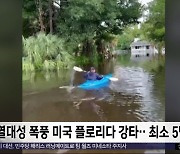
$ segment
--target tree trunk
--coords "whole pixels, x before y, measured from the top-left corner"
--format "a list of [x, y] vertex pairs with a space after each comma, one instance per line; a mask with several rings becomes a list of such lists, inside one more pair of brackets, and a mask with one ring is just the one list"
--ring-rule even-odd
[[82, 55], [87, 56], [92, 56], [93, 50], [92, 46], [92, 42], [89, 40], [85, 40], [83, 44]]
[[105, 50], [105, 46], [102, 40], [99, 39], [99, 41], [98, 39], [96, 43], [97, 47], [97, 51], [100, 57], [104, 59]]
[[49, 0], [49, 21], [50, 31], [51, 35], [53, 32], [53, 20], [52, 17], [53, 19], [53, 14], [52, 5], [52, 3], [53, 5], [52, 0]]
[[40, 30], [41, 32], [45, 32], [45, 27], [43, 21], [43, 15], [42, 4], [41, 0], [38, 0], [39, 4], [38, 10], [39, 12], [39, 16]]

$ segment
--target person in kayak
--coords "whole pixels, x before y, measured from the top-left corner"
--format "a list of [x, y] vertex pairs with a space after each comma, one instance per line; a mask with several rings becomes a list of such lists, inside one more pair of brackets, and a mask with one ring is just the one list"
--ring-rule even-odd
[[96, 68], [92, 67], [91, 66], [90, 71], [87, 72], [84, 76], [85, 79], [88, 80], [100, 80], [104, 77], [101, 75], [97, 74], [95, 69]]

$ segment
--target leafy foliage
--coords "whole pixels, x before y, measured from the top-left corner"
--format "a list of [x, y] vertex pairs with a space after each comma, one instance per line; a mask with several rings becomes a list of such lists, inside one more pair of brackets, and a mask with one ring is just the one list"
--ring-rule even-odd
[[127, 27], [124, 31], [122, 35], [117, 36], [118, 40], [117, 48], [122, 50], [126, 50], [130, 49], [130, 44], [133, 42], [134, 38], [142, 38], [141, 34], [141, 30], [137, 28], [139, 27], [136, 25], [132, 25], [134, 26], [130, 25], [132, 26]]
[[38, 19], [38, 14], [36, 6], [36, 1], [34, 0], [28, 1], [30, 0], [23, 0], [22, 16], [23, 18], [23, 35], [26, 37], [30, 36], [38, 32], [39, 31], [39, 27], [37, 26], [39, 26]]
[[[65, 67], [71, 61], [71, 57], [69, 53], [76, 56], [77, 55], [90, 57], [91, 56], [93, 60], [97, 60], [99, 55], [103, 55], [106, 58], [109, 53], [109, 51], [113, 46], [116, 38], [115, 35], [121, 34], [123, 30], [127, 25], [131, 24], [138, 23], [138, 19], [142, 13], [142, 7], [138, 0], [66, 0], [60, 1], [59, 7], [55, 6], [58, 2], [58, 0], [35, 0], [31, 1], [27, 0], [24, 0], [23, 7], [23, 36], [25, 37], [24, 42], [24, 50], [23, 54], [24, 58], [24, 70], [30, 69], [31, 70], [53, 70], [58, 68]], [[32, 63], [32, 66], [28, 66], [28, 63]], [[79, 58], [80, 61], [86, 61], [86, 59], [83, 60]]]
[[24, 48], [23, 53], [24, 59], [23, 66], [24, 70], [28, 70], [29, 69], [31, 71], [35, 69], [36, 70], [53, 70], [63, 68], [67, 68], [69, 64], [73, 63], [71, 61], [72, 57], [69, 53], [64, 51], [64, 48], [62, 39], [58, 38], [57, 36], [49, 34], [47, 35], [43, 34], [45, 33], [40, 33], [35, 36], [32, 36], [28, 38], [23, 40]]
[[142, 29], [145, 37], [151, 41], [152, 41], [157, 44], [157, 45], [161, 47], [164, 46], [165, 36], [165, 0], [154, 0], [149, 6], [149, 14], [147, 18], [147, 21], [142, 25]]
[[62, 10], [61, 16], [59, 17], [58, 26], [58, 31], [61, 36], [66, 39], [66, 42], [72, 44], [69, 42], [76, 42], [76, 44], [79, 44], [84, 42], [84, 40], [93, 40], [95, 41], [100, 40], [104, 40], [109, 39], [108, 35], [121, 33], [124, 27], [125, 26], [132, 23], [139, 22], [137, 21], [141, 14], [141, 7], [140, 3], [136, 0], [128, 0], [130, 1], [124, 0], [120, 0], [117, 4], [117, 0], [109, 0], [111, 1], [103, 0], [91, 0], [87, 1], [81, 0], [74, 0], [72, 1], [68, 1], [68, 5], [64, 8]]

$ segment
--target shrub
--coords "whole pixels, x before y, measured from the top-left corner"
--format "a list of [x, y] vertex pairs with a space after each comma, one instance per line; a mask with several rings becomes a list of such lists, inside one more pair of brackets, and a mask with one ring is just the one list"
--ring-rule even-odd
[[23, 71], [27, 71], [42, 70], [51, 71], [62, 68], [67, 68], [71, 63], [72, 65], [72, 57], [69, 53], [64, 50], [64, 41], [60, 38], [55, 35], [50, 35], [52, 34], [45, 35], [44, 33], [40, 33], [35, 36], [32, 36], [28, 38], [27, 39], [23, 38], [23, 59], [26, 59], [24, 60], [23, 61]]

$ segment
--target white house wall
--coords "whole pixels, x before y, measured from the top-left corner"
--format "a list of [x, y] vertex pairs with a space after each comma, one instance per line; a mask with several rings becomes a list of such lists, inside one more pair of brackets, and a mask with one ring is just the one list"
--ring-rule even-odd
[[135, 46], [132, 46], [131, 49], [131, 54], [134, 55], [144, 55], [151, 54], [155, 54], [155, 51], [153, 47], [151, 45], [149, 49], [146, 49], [146, 46], [140, 47], [140, 49], [135, 49]]

